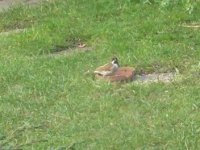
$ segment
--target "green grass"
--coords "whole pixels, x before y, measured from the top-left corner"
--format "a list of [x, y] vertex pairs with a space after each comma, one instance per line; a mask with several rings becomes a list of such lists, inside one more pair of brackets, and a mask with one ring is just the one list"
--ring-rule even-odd
[[[200, 35], [199, 28], [187, 28], [180, 26], [185, 23], [199, 22], [200, 12], [196, 7], [190, 15], [181, 4], [175, 3], [167, 7], [162, 7], [157, 3], [148, 4], [137, 1], [126, 1], [120, 0], [116, 2], [107, 0], [96, 1], [76, 0], [57, 0], [33, 7], [23, 6], [14, 7], [5, 12], [0, 13], [0, 32], [6, 32], [18, 29], [26, 29], [22, 32], [0, 35], [0, 132], [0, 149], [73, 149], [172, 149], [200, 149], [200, 122], [199, 117], [200, 101], [200, 80], [199, 76], [200, 72], [200, 47], [199, 43]], [[118, 56], [121, 65], [135, 66], [139, 70], [166, 72], [175, 68], [179, 69], [183, 79], [169, 83], [137, 84], [133, 82], [127, 83], [109, 83], [94, 79], [93, 75], [83, 75], [87, 71], [92, 71], [98, 66], [110, 60], [111, 56]], [[57, 45], [70, 46], [70, 40], [79, 39], [85, 43], [90, 51], [81, 52], [72, 50], [67, 54], [59, 54], [53, 52]]]

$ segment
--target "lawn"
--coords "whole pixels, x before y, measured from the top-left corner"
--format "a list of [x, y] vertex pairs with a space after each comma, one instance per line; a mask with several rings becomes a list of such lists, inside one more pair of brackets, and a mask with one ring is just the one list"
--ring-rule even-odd
[[[134, 149], [140, 150], [171, 149], [182, 149], [193, 150], [200, 149], [200, 92], [200, 12], [200, 8], [191, 5], [176, 1], [166, 3], [157, 1], [123, 0], [99, 0], [95, 1], [89, 0], [49, 0], [35, 6], [19, 5], [0, 13], [0, 110], [0, 149], [7, 150], [21, 149], [25, 150], [36, 149], [60, 150], [69, 149], [73, 150], [86, 149], [115, 149], [119, 150]], [[121, 66], [131, 66], [136, 68], [137, 72], [144, 69], [146, 73], [159, 72], [168, 72], [175, 69], [179, 71], [181, 79], [166, 83], [161, 82], [145, 83], [128, 82], [124, 83], [111, 83], [96, 79], [92, 73], [95, 68], [109, 61], [113, 56], [117, 56]], [[78, 48], [78, 42], [86, 44], [86, 48]]]

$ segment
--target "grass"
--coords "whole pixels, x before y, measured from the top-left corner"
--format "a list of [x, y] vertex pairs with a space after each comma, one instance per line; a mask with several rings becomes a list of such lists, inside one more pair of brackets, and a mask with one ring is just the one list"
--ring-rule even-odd
[[[0, 14], [0, 32], [6, 32], [18, 29], [24, 29], [24, 31], [0, 36], [0, 103], [0, 149], [103, 149], [200, 149], [199, 139], [200, 125], [199, 119], [200, 97], [199, 60], [200, 52], [199, 37], [200, 39], [199, 28], [187, 28], [180, 26], [186, 23], [199, 22], [200, 12], [196, 7], [190, 15], [179, 3], [163, 8], [155, 2], [151, 4], [134, 1], [110, 1], [106, 0], [89, 2], [84, 0], [64, 1], [58, 0], [43, 3], [37, 6], [16, 6]], [[91, 75], [82, 75], [88, 70], [92, 71], [98, 66], [108, 61], [114, 55], [118, 57], [121, 65], [135, 66], [139, 70], [164, 72], [178, 68], [184, 79], [168, 83], [137, 84], [133, 82], [127, 83], [109, 83], [97, 80]], [[92, 50], [81, 52], [73, 49], [67, 54], [53, 52], [57, 44], [66, 47], [70, 47], [70, 41], [79, 39], [87, 44], [87, 48]]]

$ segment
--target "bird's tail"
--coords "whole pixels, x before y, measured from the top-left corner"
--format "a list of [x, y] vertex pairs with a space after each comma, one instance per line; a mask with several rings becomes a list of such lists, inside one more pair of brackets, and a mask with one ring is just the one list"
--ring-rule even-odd
[[102, 72], [100, 71], [94, 71], [94, 74], [97, 74], [102, 75]]

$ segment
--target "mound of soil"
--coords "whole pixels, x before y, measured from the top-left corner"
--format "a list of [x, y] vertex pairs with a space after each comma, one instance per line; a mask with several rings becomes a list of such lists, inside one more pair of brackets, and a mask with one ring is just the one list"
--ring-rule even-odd
[[132, 79], [134, 75], [135, 69], [132, 67], [121, 67], [115, 72], [116, 73], [110, 76], [102, 76], [97, 74], [96, 77], [98, 79], [103, 79], [109, 81], [113, 81], [111, 82], [116, 81], [125, 81], [132, 80]]

